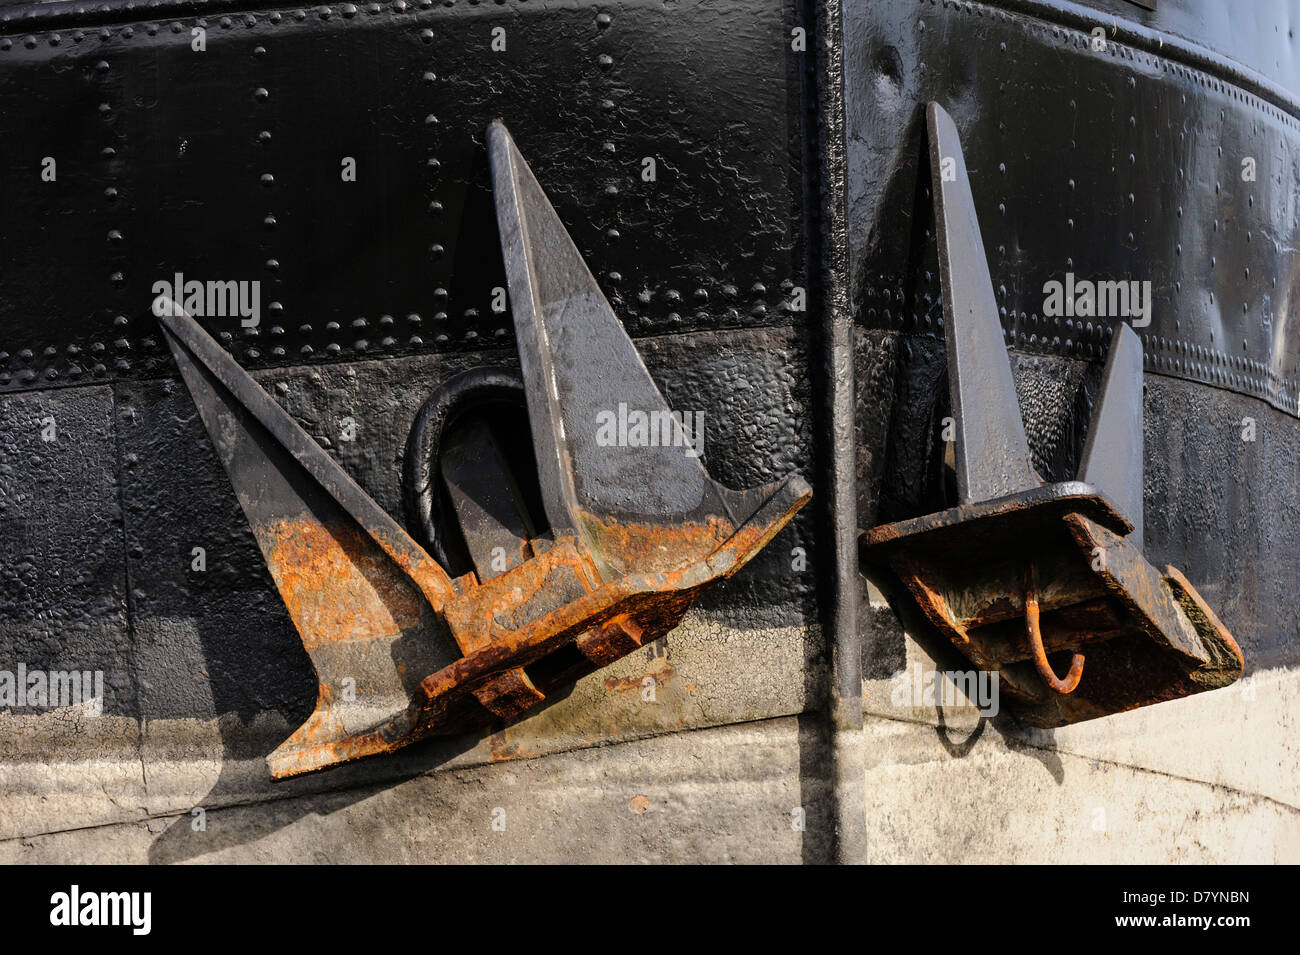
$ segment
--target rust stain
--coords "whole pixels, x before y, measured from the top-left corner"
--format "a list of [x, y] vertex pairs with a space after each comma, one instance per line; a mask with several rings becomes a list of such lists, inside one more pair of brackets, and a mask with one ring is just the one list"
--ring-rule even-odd
[[[632, 690], [640, 690], [647, 677], [653, 678], [657, 686], [663, 686], [675, 675], [676, 669], [665, 659], [659, 659], [639, 677], [609, 677], [604, 682], [606, 689], [612, 692], [624, 692]], [[691, 684], [687, 689], [694, 689]]]
[[492, 761], [504, 761], [516, 758], [520, 750], [520, 744], [516, 742], [509, 742], [505, 731], [490, 734], [489, 741], [490, 757]]
[[737, 532], [733, 524], [720, 517], [710, 517], [705, 523], [694, 522], [673, 526], [661, 526], [638, 523], [622, 523], [598, 517], [588, 512], [583, 512], [583, 523], [595, 546], [610, 560], [624, 568], [633, 567], [641, 571], [658, 571], [680, 566], [684, 561], [704, 556], [726, 543]]
[[629, 808], [638, 814], [642, 814], [648, 810], [650, 802], [649, 797], [645, 795], [639, 794], [632, 797], [629, 801]]
[[390, 637], [419, 626], [426, 604], [418, 588], [384, 554], [377, 552], [359, 528], [329, 528], [314, 520], [282, 521], [256, 531], [279, 591], [308, 652], [329, 643]]

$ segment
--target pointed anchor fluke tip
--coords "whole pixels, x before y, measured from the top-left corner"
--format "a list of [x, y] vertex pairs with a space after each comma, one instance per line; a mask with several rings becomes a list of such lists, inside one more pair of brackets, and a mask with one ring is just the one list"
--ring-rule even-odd
[[1133, 329], [1124, 322], [1115, 328], [1103, 373], [1098, 397], [1082, 455], [1078, 475], [1080, 480], [1093, 486], [1116, 505], [1120, 512], [1135, 527], [1128, 540], [1140, 550], [1142, 546], [1143, 514], [1143, 396], [1142, 341]]
[[186, 314], [182, 306], [167, 295], [160, 294], [153, 300], [151, 308], [153, 315], [157, 318], [162, 319], [182, 316]]
[[1116, 345], [1123, 345], [1123, 347], [1131, 347], [1136, 346], [1140, 354], [1142, 349], [1141, 338], [1131, 325], [1126, 322], [1121, 322], [1115, 333]]
[[487, 140], [489, 151], [494, 152], [508, 147], [514, 143], [502, 118], [496, 118], [489, 122], [487, 129]]

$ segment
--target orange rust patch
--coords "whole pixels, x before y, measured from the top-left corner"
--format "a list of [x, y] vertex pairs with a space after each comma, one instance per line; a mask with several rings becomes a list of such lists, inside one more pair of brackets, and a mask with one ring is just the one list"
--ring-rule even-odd
[[417, 588], [385, 555], [377, 551], [359, 528], [345, 527], [327, 528], [314, 520], [284, 521], [256, 530], [268, 565], [290, 615], [308, 652], [326, 643], [394, 636], [418, 626], [427, 604]]
[[629, 802], [629, 808], [636, 813], [641, 814], [647, 811], [649, 807], [649, 796], [638, 794], [633, 797]]
[[640, 689], [646, 677], [652, 677], [658, 686], [664, 686], [675, 674], [675, 668], [665, 660], [657, 660], [641, 677], [628, 677], [622, 678], [610, 677], [605, 680], [605, 688], [610, 691], [621, 692]]
[[513, 759], [518, 755], [520, 748], [519, 742], [508, 742], [506, 731], [490, 734], [489, 741], [490, 754], [493, 761], [503, 761]]
[[731, 523], [720, 517], [710, 517], [706, 523], [687, 523], [671, 526], [660, 526], [641, 523], [622, 523], [611, 520], [602, 520], [587, 512], [582, 512], [583, 523], [597, 547], [607, 560], [615, 560], [624, 570], [634, 568], [639, 573], [667, 571], [708, 555], [728, 541], [736, 531]]

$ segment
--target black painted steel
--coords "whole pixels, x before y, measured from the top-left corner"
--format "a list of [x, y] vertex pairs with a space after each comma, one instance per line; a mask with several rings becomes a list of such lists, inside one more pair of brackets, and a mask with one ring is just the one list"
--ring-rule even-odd
[[[1122, 27], [1098, 50], [1078, 4], [1018, 3], [1012, 14], [990, 4], [905, 2], [861, 5], [848, 11], [853, 70], [847, 79], [851, 232], [854, 237], [853, 287], [862, 326], [911, 334], [938, 334], [941, 291], [932, 259], [925, 258], [921, 103], [943, 103], [963, 138], [999, 312], [1007, 342], [1025, 352], [1098, 361], [1115, 317], [1047, 315], [1044, 285], [1072, 273], [1082, 279], [1151, 281], [1152, 323], [1142, 329], [1146, 370], [1249, 394], [1293, 415], [1300, 413], [1300, 334], [1288, 317], [1297, 282], [1292, 252], [1299, 238], [1294, 196], [1300, 193], [1300, 124], [1294, 91], [1279, 103], [1239, 89], [1177, 43], [1151, 49], [1132, 43], [1128, 20], [1142, 11], [1114, 3]], [[1214, 48], [1223, 7], [1202, 15], [1197, 49]], [[1256, 43], [1270, 45], [1281, 17], [1260, 22]]]
[[[998, 3], [920, 2], [857, 4], [845, 9], [845, 94], [850, 272], [856, 327], [859, 523], [864, 527], [932, 512], [951, 503], [941, 429], [953, 406], [945, 378], [944, 304], [925, 148], [924, 102], [942, 103], [961, 138], [1003, 340], [1008, 346], [1033, 466], [1048, 481], [1068, 480], [1083, 467], [1088, 422], [1109, 411], [1095, 408], [1113, 329], [1123, 319], [1138, 327], [1145, 369], [1142, 506], [1122, 504], [1142, 520], [1145, 551], [1153, 563], [1179, 566], [1240, 641], [1249, 668], [1294, 659], [1300, 612], [1291, 596], [1300, 584], [1291, 554], [1300, 548], [1300, 495], [1291, 476], [1300, 462], [1296, 420], [1300, 337], [1290, 316], [1295, 291], [1300, 141], [1290, 6], [1262, 3], [1237, 16], [1222, 5], [1161, 4], [1153, 15], [1120, 0], [1085, 3], [1021, 0]], [[1049, 314], [1049, 283], [1078, 279], [1151, 281], [1150, 325], [1135, 316]], [[880, 644], [863, 646], [868, 675], [887, 676], [902, 664], [901, 641], [878, 630]]]
[[[0, 391], [169, 374], [165, 348], [146, 312], [154, 282], [172, 278], [261, 281], [261, 324], [198, 318], [245, 366], [252, 368], [511, 347], [512, 327], [495, 291], [507, 284], [496, 245], [484, 131], [491, 119], [504, 118], [529, 153], [575, 241], [634, 335], [790, 324], [792, 288], [804, 286], [799, 72], [788, 42], [792, 9], [784, 2], [687, 5], [670, 11], [633, 2], [598, 11], [575, 5], [404, 2], [304, 8], [191, 4], [162, 9], [120, 2], [72, 16], [70, 5], [45, 4], [9, 12], [8, 39], [0, 38], [0, 138], [13, 145], [0, 160], [0, 190], [9, 206], [0, 224], [0, 251], [8, 293], [0, 304]], [[40, 181], [45, 156], [57, 159], [57, 181]], [[71, 261], [85, 274], [68, 282], [60, 264]], [[205, 50], [196, 52], [194, 30], [204, 30]], [[348, 159], [355, 161], [355, 181], [343, 178]]]
[[949, 367], [949, 385], [955, 428], [956, 471], [960, 503], [977, 503], [1028, 489], [1039, 483], [1031, 462], [1014, 383], [997, 322], [996, 306], [961, 145], [949, 115], [937, 104], [930, 103], [927, 110], [934, 204]]

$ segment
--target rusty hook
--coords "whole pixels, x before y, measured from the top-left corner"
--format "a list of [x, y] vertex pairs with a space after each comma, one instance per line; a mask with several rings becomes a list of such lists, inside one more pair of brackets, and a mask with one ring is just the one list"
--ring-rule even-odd
[[1057, 677], [1048, 660], [1042, 639], [1039, 622], [1039, 608], [1037, 590], [1036, 569], [1031, 563], [1025, 584], [1025, 614], [1027, 631], [1036, 669], [1048, 685], [1057, 692], [1063, 695], [1071, 693], [1078, 685], [1081, 679], [1084, 663], [1084, 655], [1078, 652], [1074, 653], [1068, 673], [1063, 679]]

